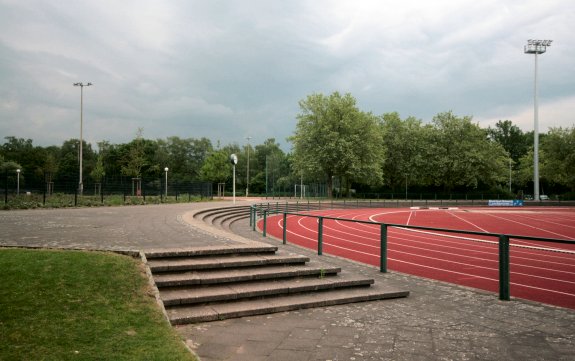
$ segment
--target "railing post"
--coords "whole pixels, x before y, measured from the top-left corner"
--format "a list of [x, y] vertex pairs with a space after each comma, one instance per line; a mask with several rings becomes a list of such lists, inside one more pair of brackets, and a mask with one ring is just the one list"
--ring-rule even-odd
[[252, 226], [252, 231], [255, 231], [256, 229], [256, 225], [258, 217], [257, 214], [257, 206], [254, 205], [253, 210], [253, 216], [254, 220]]
[[509, 253], [509, 237], [506, 235], [499, 235], [499, 300], [510, 301], [510, 273], [509, 264], [510, 260]]
[[250, 222], [249, 224], [251, 228], [253, 224], [253, 206], [250, 206]]
[[380, 272], [385, 273], [387, 273], [387, 225], [385, 224], [381, 224], [380, 229]]
[[284, 212], [283, 215], [283, 244], [286, 244], [287, 242], [287, 212]]
[[323, 251], [323, 217], [318, 217], [318, 255], [322, 255]]
[[267, 214], [268, 210], [264, 210], [263, 213], [263, 237], [267, 237], [267, 233], [266, 235], [267, 229]]

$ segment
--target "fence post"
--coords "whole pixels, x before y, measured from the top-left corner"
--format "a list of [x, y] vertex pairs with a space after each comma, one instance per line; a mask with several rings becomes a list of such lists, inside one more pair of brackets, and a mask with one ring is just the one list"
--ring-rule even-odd
[[253, 206], [250, 206], [250, 222], [249, 224], [251, 228], [253, 224]]
[[499, 294], [499, 300], [510, 301], [510, 273], [509, 264], [510, 260], [509, 255], [509, 237], [506, 235], [499, 235]]
[[381, 224], [380, 229], [380, 272], [385, 273], [387, 273], [387, 225], [385, 224]]
[[263, 213], [263, 237], [267, 237], [266, 232], [267, 234], [267, 214], [268, 210], [264, 210]]
[[318, 217], [318, 255], [322, 255], [323, 251], [323, 244], [322, 246], [323, 240], [323, 217], [319, 216], [321, 217]]
[[253, 216], [254, 220], [252, 226], [252, 231], [255, 231], [256, 229], [256, 225], [258, 217], [257, 216], [257, 207], [255, 204], [253, 207]]
[[283, 244], [287, 244], [287, 212], [284, 212], [283, 215]]

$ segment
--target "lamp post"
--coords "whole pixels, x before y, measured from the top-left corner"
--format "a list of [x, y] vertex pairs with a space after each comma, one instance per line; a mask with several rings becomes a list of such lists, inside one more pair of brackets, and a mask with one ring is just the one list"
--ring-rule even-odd
[[236, 202], [236, 198], [235, 196], [236, 190], [236, 165], [238, 161], [238, 159], [236, 155], [235, 154], [231, 154], [230, 157], [230, 161], [233, 167], [233, 204], [237, 203]]
[[16, 169], [17, 177], [17, 195], [19, 195], [19, 187], [20, 189], [19, 183], [20, 183], [19, 181], [21, 169]]
[[248, 197], [249, 193], [249, 178], [250, 174], [249, 170], [250, 168], [250, 141], [252, 137], [250, 136], [246, 137], [246, 138], [248, 142], [247, 157], [247, 174], [246, 193], [246, 198]]
[[168, 174], [169, 168], [167, 167], [164, 168], [165, 174], [165, 196], [167, 199], [168, 191]]
[[94, 84], [90, 83], [84, 84], [79, 82], [72, 85], [79, 86], [81, 90], [81, 96], [80, 129], [80, 134], [79, 157], [79, 180], [78, 191], [81, 196], [83, 192], [83, 181], [82, 168], [83, 148], [82, 150], [83, 142], [83, 86], [91, 86]]
[[552, 40], [537, 40], [529, 39], [527, 45], [524, 46], [524, 54], [535, 54], [534, 79], [534, 198], [536, 201], [540, 201], [539, 194], [539, 140], [538, 117], [538, 90], [537, 86], [538, 80], [538, 55], [546, 52], [546, 47], [551, 46]]

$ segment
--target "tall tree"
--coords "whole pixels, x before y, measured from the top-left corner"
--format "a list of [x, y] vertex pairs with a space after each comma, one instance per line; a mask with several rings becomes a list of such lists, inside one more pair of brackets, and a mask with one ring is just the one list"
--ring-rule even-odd
[[[279, 180], [288, 176], [291, 172], [286, 162], [286, 156], [275, 138], [268, 138], [261, 144], [255, 146], [255, 154], [252, 155], [251, 170], [250, 172], [253, 176], [250, 182], [252, 188], [252, 192], [256, 192], [261, 193], [268, 192], [272, 193], [276, 191], [276, 185]], [[285, 188], [285, 184], [281, 185]], [[284, 180], [284, 183], [289, 182]]]
[[487, 130], [489, 137], [503, 146], [515, 163], [518, 163], [519, 159], [527, 153], [531, 144], [530, 139], [531, 137], [523, 132], [520, 128], [515, 125], [509, 120], [502, 121], [500, 120], [496, 123], [495, 128], [489, 127]]
[[383, 146], [385, 150], [385, 159], [383, 165], [383, 172], [385, 183], [394, 190], [408, 181], [420, 184], [425, 183], [427, 163], [425, 156], [426, 150], [429, 146], [426, 141], [429, 140], [425, 133], [427, 130], [422, 125], [421, 121], [412, 117], [402, 120], [397, 112], [384, 114], [382, 117], [382, 122]]
[[142, 169], [148, 164], [145, 155], [143, 133], [143, 129], [139, 128], [135, 139], [131, 142], [128, 151], [123, 155], [122, 162], [122, 175], [129, 176], [135, 178], [140, 178], [142, 174]]
[[219, 151], [212, 152], [207, 158], [200, 170], [200, 176], [202, 180], [210, 182], [219, 183], [226, 183], [232, 174], [232, 167], [229, 161], [229, 153], [225, 150], [217, 150]]
[[334, 176], [343, 177], [351, 181], [361, 179], [366, 183], [376, 184], [382, 181], [382, 171], [381, 167], [383, 156], [381, 134], [376, 117], [371, 114], [361, 112], [356, 105], [356, 101], [350, 94], [340, 95], [337, 91], [328, 96], [321, 94], [313, 94], [299, 102], [300, 112], [297, 117], [298, 121], [295, 134], [288, 139], [293, 145], [294, 168], [297, 173], [318, 178], [326, 181], [328, 186], [328, 194], [332, 195], [333, 181]]
[[568, 187], [571, 191], [575, 191], [575, 127], [568, 128], [556, 127], [551, 129], [542, 140], [541, 149], [543, 155], [542, 159], [542, 176], [550, 182], [555, 184], [559, 184]]
[[507, 153], [500, 144], [488, 140], [486, 131], [472, 122], [470, 116], [458, 117], [451, 112], [439, 113], [434, 117], [431, 135], [430, 150], [432, 155], [429, 159], [431, 175], [436, 185], [442, 185], [446, 191], [450, 191], [459, 186], [470, 188], [477, 188], [480, 183], [492, 186], [504, 181], [507, 167]]

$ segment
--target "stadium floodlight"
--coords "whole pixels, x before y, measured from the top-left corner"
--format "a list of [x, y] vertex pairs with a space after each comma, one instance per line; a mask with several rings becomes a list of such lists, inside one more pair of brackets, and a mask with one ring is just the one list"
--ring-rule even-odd
[[534, 198], [536, 201], [540, 201], [539, 192], [539, 143], [538, 108], [538, 59], [537, 55], [545, 53], [548, 46], [551, 46], [552, 40], [539, 40], [529, 39], [527, 45], [524, 46], [524, 54], [535, 54], [534, 87], [534, 173], [533, 177], [534, 181]]
[[81, 82], [73, 83], [74, 86], [79, 86], [81, 90], [81, 101], [80, 124], [80, 132], [79, 155], [79, 178], [78, 191], [81, 196], [83, 193], [83, 176], [82, 172], [83, 146], [83, 93], [83, 86], [92, 86], [93, 84], [89, 81], [86, 85]]

